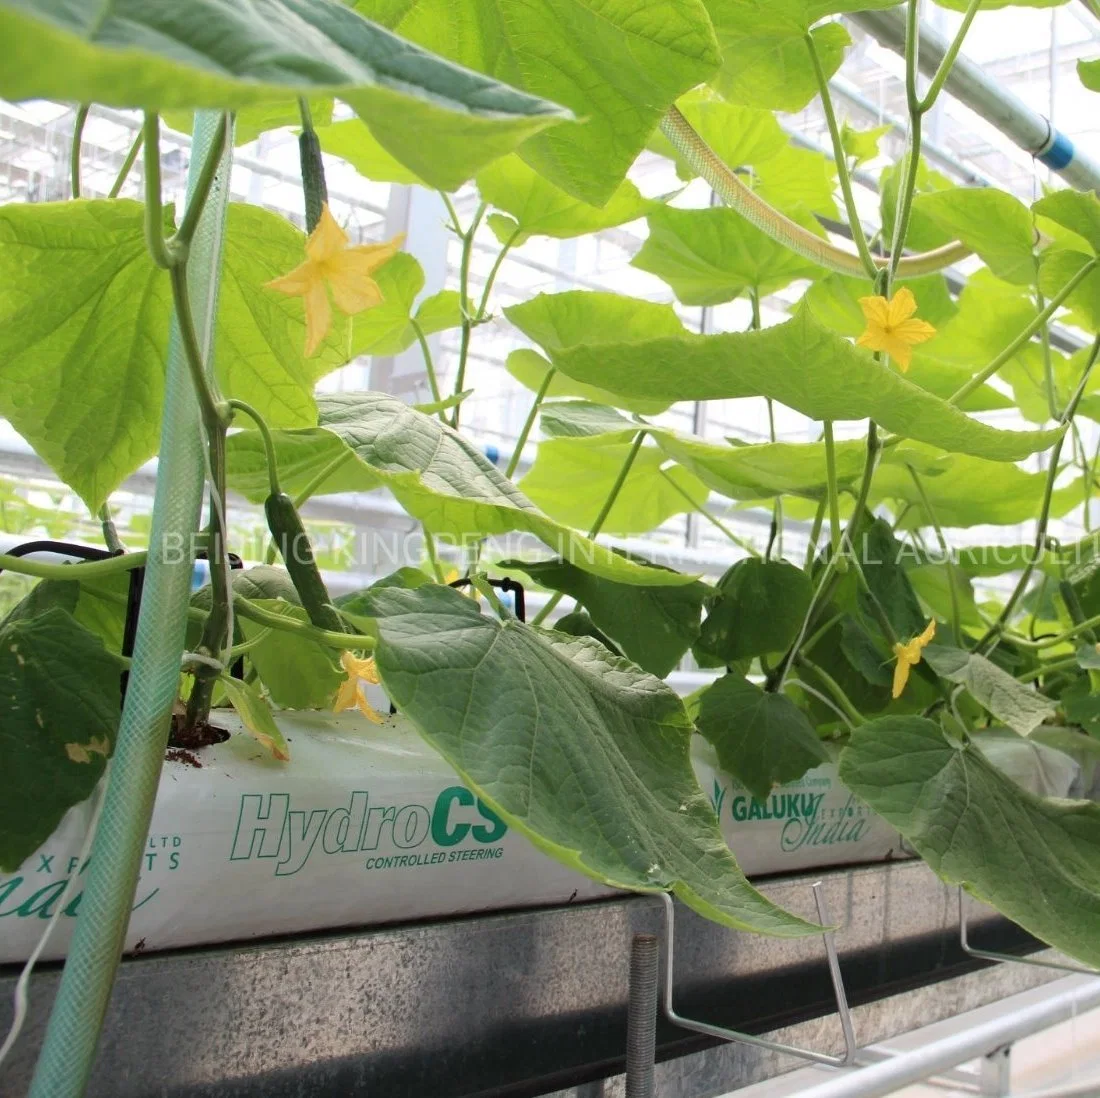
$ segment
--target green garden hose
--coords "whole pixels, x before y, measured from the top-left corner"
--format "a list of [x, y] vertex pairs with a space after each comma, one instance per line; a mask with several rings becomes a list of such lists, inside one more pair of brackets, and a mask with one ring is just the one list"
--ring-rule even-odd
[[[79, 1098], [86, 1086], [124, 941], [159, 780], [173, 706], [177, 693], [193, 565], [190, 541], [199, 521], [205, 477], [204, 444], [197, 405], [177, 326], [173, 324], [169, 346], [159, 464], [145, 581], [131, 672], [100, 822], [94, 839], [84, 891], [66, 963], [29, 1094], [31, 1098]], [[228, 196], [228, 170], [222, 165], [190, 249], [189, 282], [199, 336], [209, 363]], [[224, 121], [219, 113], [201, 112], [196, 116], [188, 190], [192, 194], [208, 150]]]
[[[694, 172], [704, 179], [725, 202], [763, 232], [795, 253], [825, 268], [855, 277], [866, 278], [867, 274], [859, 257], [816, 235], [776, 210], [747, 186], [714, 152], [676, 107], [671, 106], [661, 122], [661, 130]], [[898, 264], [895, 278], [913, 278], [933, 273], [959, 261], [971, 254], [971, 250], [959, 242], [953, 242], [936, 249], [902, 258]], [[889, 257], [872, 257], [881, 270], [889, 265]]]

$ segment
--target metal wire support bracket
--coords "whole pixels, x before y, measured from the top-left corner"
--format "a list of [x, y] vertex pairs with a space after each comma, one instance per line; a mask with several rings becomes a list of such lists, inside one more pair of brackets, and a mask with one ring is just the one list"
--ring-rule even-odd
[[[665, 949], [666, 959], [663, 989], [663, 1007], [668, 1020], [681, 1027], [732, 1042], [744, 1043], [818, 1063], [839, 1067], [853, 1064], [858, 1050], [832, 929], [824, 930], [822, 935], [839, 1018], [844, 1039], [845, 1052], [841, 1057], [784, 1044], [679, 1015], [673, 1007], [674, 963], [674, 905], [669, 893], [662, 893], [665, 921]], [[820, 880], [812, 885], [818, 918], [823, 926], [829, 926], [830, 920], [823, 900]]]
[[1023, 964], [1046, 969], [1091, 976], [1100, 975], [1100, 970], [1085, 966], [1026, 957], [979, 949], [970, 945], [968, 939], [967, 919], [964, 889], [960, 885], [957, 890], [959, 915], [959, 936], [960, 946], [964, 953], [975, 958], [1005, 963]]

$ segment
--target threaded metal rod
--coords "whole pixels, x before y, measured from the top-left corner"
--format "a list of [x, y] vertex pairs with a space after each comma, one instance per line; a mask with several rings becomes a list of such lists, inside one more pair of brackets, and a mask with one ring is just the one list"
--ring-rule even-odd
[[655, 934], [635, 934], [631, 945], [627, 1031], [626, 1076], [626, 1098], [654, 1098], [654, 1079], [658, 989], [659, 943]]

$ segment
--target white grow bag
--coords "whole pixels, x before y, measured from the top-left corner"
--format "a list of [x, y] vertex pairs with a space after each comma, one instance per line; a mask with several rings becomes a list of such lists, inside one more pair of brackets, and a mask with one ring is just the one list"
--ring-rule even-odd
[[[291, 764], [276, 763], [242, 733], [199, 753], [203, 767], [168, 761], [164, 767], [126, 942], [127, 951], [143, 951], [509, 908], [533, 907], [608, 896], [616, 892], [555, 862], [484, 807], [403, 717], [393, 717], [381, 728], [353, 714], [301, 713], [277, 715], [293, 754]], [[724, 834], [747, 874], [756, 875], [881, 860], [903, 853], [899, 834], [846, 792], [832, 766], [819, 767], [760, 802], [717, 769], [712, 748], [696, 736], [693, 757], [701, 785], [718, 809]], [[64, 957], [81, 894], [79, 857], [91, 812], [88, 802], [71, 809], [53, 836], [13, 874], [0, 877], [0, 963], [24, 960], [39, 939], [73, 872], [78, 874], [44, 957]], [[239, 732], [236, 715], [218, 712], [217, 723]]]

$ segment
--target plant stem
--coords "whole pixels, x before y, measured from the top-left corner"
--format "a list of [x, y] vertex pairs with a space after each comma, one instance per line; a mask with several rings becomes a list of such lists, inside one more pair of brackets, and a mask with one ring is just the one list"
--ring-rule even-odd
[[[1044, 385], [1047, 398], [1049, 413], [1052, 419], [1058, 419], [1059, 413], [1048, 322], [1043, 322], [1039, 332], [1043, 360], [1044, 380]], [[1036, 292], [1036, 303], [1041, 314], [1045, 306], [1045, 301], [1041, 291]], [[1038, 270], [1036, 270], [1036, 281], [1038, 278]], [[1035, 267], [1038, 268], [1038, 260]]]
[[312, 625], [257, 606], [242, 595], [234, 595], [233, 601], [234, 611], [238, 616], [269, 627], [275, 630], [292, 633], [315, 641], [326, 646], [342, 650], [373, 650], [377, 639], [365, 635], [347, 634], [321, 629]]
[[[475, 320], [470, 311], [469, 284], [469, 271], [473, 242], [478, 227], [487, 207], [482, 201], [477, 208], [467, 231], [462, 234], [462, 250], [460, 264], [460, 307], [462, 318], [459, 357], [457, 367], [454, 394], [460, 393], [463, 388], [471, 335]], [[461, 405], [456, 405], [451, 418], [451, 427], [457, 429], [460, 417]]]
[[825, 686], [847, 718], [855, 727], [865, 723], [865, 719], [836, 681], [825, 671], [803, 655], [798, 655], [795, 661], [797, 666], [804, 671], [807, 671], [814, 676]]
[[301, 508], [322, 487], [326, 480], [330, 477], [344, 464], [354, 456], [354, 452], [349, 449], [331, 462], [318, 473], [299, 493], [294, 499], [295, 508]]
[[86, 579], [92, 579], [130, 571], [145, 566], [147, 558], [145, 550], [96, 561], [78, 562], [70, 564], [49, 563], [35, 560], [31, 558], [0, 554], [0, 570], [41, 579], [81, 582]]
[[225, 417], [214, 391], [211, 380], [207, 377], [201, 349], [194, 323], [187, 284], [186, 263], [169, 266], [170, 278], [177, 320], [182, 343], [205, 428], [209, 433], [218, 427], [224, 428]]
[[947, 569], [952, 611], [952, 633], [955, 645], [958, 649], [963, 647], [958, 594], [956, 589], [957, 575], [953, 558], [941, 526], [938, 521], [931, 503], [921, 479], [913, 465], [907, 463], [907, 468], [919, 495], [924, 512], [934, 529], [941, 552], [944, 557]]
[[671, 487], [691, 505], [693, 509], [714, 526], [730, 541], [754, 557], [760, 558], [761, 554], [751, 543], [736, 534], [708, 510], [705, 505], [698, 503], [682, 486], [677, 483], [667, 470], [661, 469], [661, 473]]
[[1076, 655], [1047, 663], [1018, 676], [1017, 679], [1022, 683], [1032, 682], [1050, 673], [1078, 668]]
[[824, 114], [831, 138], [834, 156], [852, 238], [868, 277], [873, 281], [877, 278], [878, 269], [871, 253], [857, 210], [840, 129], [837, 122], [827, 78], [822, 66], [812, 34], [807, 32], [805, 40], [818, 86]]
[[422, 525], [422, 529], [424, 540], [425, 550], [437, 581], [441, 585], [446, 584], [446, 578], [439, 559], [434, 537], [427, 528]]
[[823, 523], [828, 500], [824, 497], [819, 503], [814, 516], [809, 537], [803, 570], [809, 572], [815, 558], [817, 545]]
[[922, 114], [931, 110], [944, 86], [963, 44], [964, 40], [981, 5], [982, 0], [970, 0], [959, 29], [940, 63], [924, 98], [919, 105], [919, 109]]
[[841, 540], [841, 519], [840, 521], [833, 425], [831, 420], [825, 420], [823, 424], [824, 430], [823, 434], [825, 445], [828, 504], [830, 520], [830, 545], [833, 556], [839, 552]]
[[177, 230], [168, 246], [176, 255], [186, 256], [218, 170], [221, 165], [227, 142], [231, 121], [228, 114], [223, 116], [222, 123], [207, 153], [196, 185]]
[[159, 151], [159, 118], [157, 114], [147, 112], [144, 117], [143, 130], [144, 162], [144, 185], [145, 195], [144, 222], [146, 245], [154, 264], [168, 270], [173, 266], [174, 260], [164, 239]]
[[75, 115], [70, 158], [70, 166], [72, 198], [78, 200], [81, 196], [81, 152], [82, 134], [90, 109], [90, 104], [82, 104], [77, 110]]
[[[597, 536], [611, 511], [625, 483], [639, 451], [644, 441], [647, 431], [643, 429], [637, 433], [614, 483], [588, 533], [590, 540]], [[556, 607], [565, 594], [560, 591], [555, 593], [531, 622], [533, 626], [540, 625]]]
[[110, 511], [109, 505], [105, 502], [100, 508], [98, 513], [105, 544], [109, 552], [116, 554], [124, 553], [125, 549], [120, 539]]
[[274, 442], [271, 432], [266, 422], [257, 410], [245, 401], [233, 398], [226, 402], [230, 408], [241, 412], [253, 421], [261, 436], [264, 446], [268, 472], [270, 493], [276, 495], [281, 493], [281, 489], [278, 476], [278, 465]]
[[[411, 317], [410, 322], [421, 349], [433, 402], [440, 403], [442, 398], [430, 348], [421, 325], [415, 317]], [[440, 419], [445, 421], [445, 411], [441, 408], [438, 414]]]
[[120, 192], [142, 148], [144, 137], [143, 132], [139, 130], [133, 141], [113, 184], [108, 194], [108, 198], [116, 198]]
[[1059, 291], [1046, 306], [1013, 341], [982, 370], [947, 399], [949, 404], [957, 405], [966, 397], [979, 388], [1004, 365], [1043, 328], [1058, 309], [1076, 288], [1097, 266], [1100, 261], [1094, 258], [1084, 265]]
[[495, 260], [486, 280], [476, 315], [476, 321], [480, 322], [484, 320], [487, 314], [486, 312], [491, 291], [503, 262], [521, 231], [518, 226], [503, 245]]
[[[1018, 582], [998, 617], [983, 636], [976, 647], [979, 652], [992, 640], [991, 649], [995, 648], [1017, 602], [1026, 590], [1032, 574], [1045, 546], [1047, 528], [1055, 481], [1059, 473], [1059, 459], [1065, 436], [1064, 432], [1052, 447], [1048, 472], [1032, 553], [1022, 572]], [[1095, 340], [1078, 386], [1061, 418], [1062, 425], [1066, 425], [1072, 420], [1100, 351], [1100, 335]]]
[[556, 374], [556, 368], [552, 366], [547, 370], [544, 378], [537, 391], [529, 413], [515, 444], [512, 455], [505, 470], [505, 477], [510, 479], [515, 472], [522, 457], [522, 453], [534, 424], [542, 402]]
[[917, 73], [919, 46], [919, 0], [909, 0], [907, 8], [905, 50], [905, 77], [906, 97], [910, 126], [910, 142], [904, 180], [898, 196], [892, 237], [890, 262], [886, 270], [884, 296], [889, 297], [893, 281], [896, 275], [907, 235], [913, 200], [919, 171], [922, 134], [922, 112], [917, 90]]

